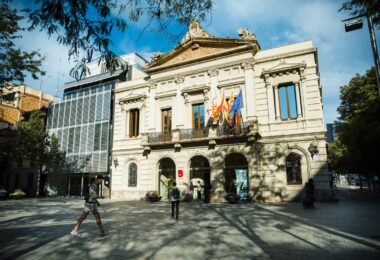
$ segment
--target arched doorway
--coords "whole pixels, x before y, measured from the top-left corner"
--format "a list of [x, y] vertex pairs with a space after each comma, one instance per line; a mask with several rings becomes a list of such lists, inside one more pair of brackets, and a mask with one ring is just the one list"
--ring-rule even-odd
[[209, 200], [211, 187], [210, 178], [210, 165], [208, 161], [205, 157], [201, 156], [193, 156], [190, 161], [190, 180], [189, 184], [190, 186], [190, 190], [192, 193], [194, 199], [203, 200], [207, 203]]
[[302, 184], [301, 164], [301, 156], [297, 154], [293, 153], [290, 153], [286, 158], [286, 166], [287, 180], [287, 184], [289, 185], [293, 185]]
[[169, 199], [170, 191], [173, 181], [175, 181], [176, 177], [176, 169], [175, 164], [173, 160], [169, 158], [164, 158], [159, 161], [159, 190], [160, 196], [161, 196], [165, 199]]
[[246, 159], [242, 154], [238, 153], [230, 153], [225, 159], [225, 190], [227, 194], [235, 194], [239, 195], [242, 199], [246, 199], [248, 195], [248, 186], [249, 188], [248, 181], [248, 163]]

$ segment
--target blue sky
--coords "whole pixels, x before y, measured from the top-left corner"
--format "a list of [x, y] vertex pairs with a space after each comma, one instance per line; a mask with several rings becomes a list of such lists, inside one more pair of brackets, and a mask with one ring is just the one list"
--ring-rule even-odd
[[[336, 110], [339, 105], [339, 87], [348, 83], [351, 78], [357, 73], [363, 74], [373, 64], [373, 60], [367, 25], [365, 21], [362, 29], [348, 33], [344, 32], [344, 25], [341, 21], [349, 16], [343, 13], [337, 13], [343, 1], [319, 0], [312, 1], [294, 0], [268, 0], [264, 1], [256, 0], [219, 0], [214, 2], [212, 14], [201, 24], [204, 29], [218, 37], [238, 37], [236, 31], [240, 27], [246, 27], [255, 33], [262, 49], [268, 49], [300, 41], [311, 40], [318, 49], [318, 53], [321, 82], [323, 89], [324, 117], [326, 123], [334, 122], [338, 115]], [[44, 32], [23, 32], [23, 38], [18, 41], [18, 45], [27, 50], [39, 50], [48, 57], [42, 67], [48, 74], [38, 80], [34, 80], [28, 77], [25, 83], [30, 86], [54, 94], [60, 94], [64, 83], [73, 80], [69, 75], [70, 68], [75, 64], [67, 60], [68, 47], [60, 46], [53, 36], [50, 40]], [[170, 40], [167, 33], [157, 33], [152, 26], [143, 32], [146, 20], [142, 19], [139, 23], [130, 23], [124, 33], [114, 32], [112, 39], [114, 44], [111, 48], [118, 54], [136, 52], [148, 59], [156, 51], [167, 52], [177, 45], [180, 37]], [[187, 28], [173, 24], [169, 31], [171, 35], [179, 34]], [[380, 42], [379, 30], [377, 34], [377, 41]], [[16, 7], [22, 7], [19, 1]]]

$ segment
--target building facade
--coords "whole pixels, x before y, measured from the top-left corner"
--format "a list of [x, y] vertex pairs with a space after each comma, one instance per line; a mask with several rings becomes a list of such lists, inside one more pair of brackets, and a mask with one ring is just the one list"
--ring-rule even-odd
[[49, 114], [47, 122], [47, 128], [50, 134], [55, 134], [58, 138], [61, 150], [66, 153], [67, 162], [60, 170], [49, 175], [49, 182], [51, 195], [81, 195], [84, 189], [94, 176], [100, 174], [106, 176], [106, 186], [109, 186], [108, 180], [109, 170], [109, 160], [112, 147], [113, 101], [113, 97], [115, 86], [118, 82], [128, 81], [132, 76], [137, 78], [140, 71], [145, 62], [142, 58], [134, 54], [130, 54], [120, 57], [129, 64], [128, 70], [120, 70], [110, 73], [105, 70], [104, 64], [99, 65], [95, 62], [87, 65], [90, 73], [83, 80], [66, 83], [62, 101], [51, 105], [49, 109]]
[[[10, 85], [1, 89], [0, 97], [0, 149], [10, 149], [9, 146], [13, 146], [16, 139], [15, 126], [17, 123], [24, 119], [22, 114], [36, 110], [40, 110], [41, 119], [45, 121], [46, 109], [48, 107], [49, 103], [59, 99], [53, 95], [24, 85], [16, 86]], [[25, 192], [27, 196], [32, 196], [36, 195], [38, 166], [27, 160], [16, 160], [13, 158], [0, 158], [5, 160], [0, 168], [0, 184], [3, 186], [11, 193], [16, 189], [21, 189]], [[47, 179], [41, 178], [41, 183], [44, 183]]]
[[166, 54], [156, 53], [145, 70], [149, 78], [119, 83], [115, 88], [115, 97], [113, 151], [114, 171], [112, 175], [112, 197], [127, 200], [143, 199], [148, 191], [157, 191], [166, 199], [172, 180], [176, 181], [182, 193], [191, 193], [194, 198], [198, 197], [197, 186], [201, 186], [200, 198], [204, 196], [204, 187], [211, 187], [211, 201], [224, 201], [226, 194], [235, 193], [244, 198], [265, 201], [287, 201], [299, 198], [307, 181], [314, 177], [317, 198], [321, 200], [331, 198], [328, 175], [320, 80], [318, 67], [317, 50], [310, 41], [302, 42], [262, 51], [255, 36], [246, 29], [238, 29], [239, 38], [217, 38], [202, 29], [198, 21], [193, 20], [187, 33], [178, 46]]
[[334, 141], [338, 139], [337, 127], [338, 123], [328, 123], [330, 124], [326, 124], [327, 131], [326, 140], [328, 144], [330, 144], [334, 142]]

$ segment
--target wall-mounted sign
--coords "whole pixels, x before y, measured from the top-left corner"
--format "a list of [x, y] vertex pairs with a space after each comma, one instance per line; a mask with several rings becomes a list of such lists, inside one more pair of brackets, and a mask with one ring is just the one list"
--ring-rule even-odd
[[183, 170], [178, 170], [178, 177], [183, 177]]

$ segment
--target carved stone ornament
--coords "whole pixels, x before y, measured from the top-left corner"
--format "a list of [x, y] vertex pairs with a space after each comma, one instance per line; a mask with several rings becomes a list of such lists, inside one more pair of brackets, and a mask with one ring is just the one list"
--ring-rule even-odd
[[243, 62], [241, 65], [242, 69], [246, 70], [249, 69], [253, 69], [253, 64], [250, 62]]
[[151, 58], [151, 62], [157, 61], [158, 60], [162, 58], [163, 54], [164, 53], [162, 53], [158, 51], [159, 52], [155, 52]]
[[239, 34], [240, 39], [252, 40], [256, 40], [256, 35], [251, 33], [251, 31], [247, 28], [240, 28], [237, 30], [238, 36]]
[[198, 37], [203, 38], [213, 38], [215, 37], [211, 35], [202, 28], [198, 19], [192, 19], [191, 23], [190, 23], [188, 31], [181, 41], [181, 44], [186, 42], [192, 38]]
[[174, 80], [175, 82], [175, 83], [179, 84], [184, 82], [184, 77], [179, 75], [177, 76], [176, 76]]

